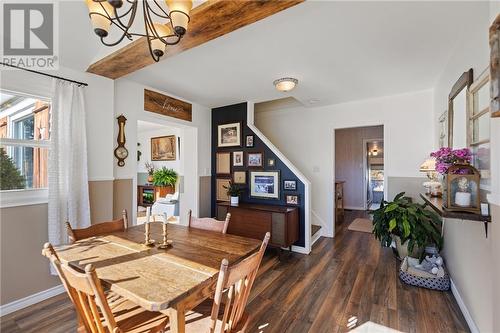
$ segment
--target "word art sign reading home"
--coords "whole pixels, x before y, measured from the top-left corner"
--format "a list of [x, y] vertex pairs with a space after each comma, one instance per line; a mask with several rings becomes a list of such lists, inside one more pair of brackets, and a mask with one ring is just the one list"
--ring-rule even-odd
[[163, 94], [145, 89], [144, 92], [144, 110], [180, 119], [192, 122], [192, 105], [189, 103], [164, 95]]

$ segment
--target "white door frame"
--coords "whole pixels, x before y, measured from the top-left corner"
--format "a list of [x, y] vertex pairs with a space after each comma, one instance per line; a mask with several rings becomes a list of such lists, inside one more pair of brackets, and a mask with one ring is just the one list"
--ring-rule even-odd
[[[384, 142], [384, 138], [375, 138], [371, 139], [364, 139], [363, 142], [363, 189], [364, 187], [363, 196], [363, 204], [364, 210], [368, 210], [367, 201], [368, 178], [368, 170], [367, 166], [368, 162], [367, 157], [367, 143], [374, 141], [383, 142]], [[384, 159], [384, 165], [385, 163], [385, 157]], [[384, 187], [385, 187], [385, 180], [384, 182]], [[385, 179], [385, 174], [384, 176], [384, 181]], [[384, 188], [384, 192], [385, 192], [385, 188]]]

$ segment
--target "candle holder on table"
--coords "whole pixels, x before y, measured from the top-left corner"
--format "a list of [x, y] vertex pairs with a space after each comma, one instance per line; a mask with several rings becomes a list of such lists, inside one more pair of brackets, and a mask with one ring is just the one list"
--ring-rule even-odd
[[143, 244], [144, 245], [150, 247], [154, 246], [155, 242], [155, 240], [152, 240], [150, 237], [150, 207], [147, 207], [146, 216], [147, 214], [147, 219], [145, 225], [144, 223], [145, 229], [145, 240]]
[[168, 221], [167, 216], [168, 215], [164, 214], [163, 231], [163, 242], [157, 247], [160, 249], [166, 249], [172, 246], [173, 242], [172, 240], [168, 240], [168, 229], [167, 231], [168, 225]]

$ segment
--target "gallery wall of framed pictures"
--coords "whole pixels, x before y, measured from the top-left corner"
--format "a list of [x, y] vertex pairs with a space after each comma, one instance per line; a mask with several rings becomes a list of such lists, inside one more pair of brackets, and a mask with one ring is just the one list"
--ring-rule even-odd
[[254, 202], [276, 204], [278, 200], [283, 205], [300, 206], [300, 199], [303, 185], [297, 178], [275, 155], [246, 125], [246, 103], [227, 107], [213, 109], [212, 120], [213, 141], [214, 171], [214, 196], [217, 201], [229, 201], [228, 197], [220, 194], [221, 184], [227, 185], [229, 181], [240, 186], [244, 191], [240, 198], [240, 202]]
[[240, 199], [240, 203], [251, 203], [290, 206], [295, 206], [299, 208], [300, 219], [299, 224], [299, 241], [296, 245], [303, 244], [305, 228], [304, 204], [304, 185], [298, 178], [247, 125], [247, 103], [233, 105], [212, 109], [212, 216], [215, 216], [216, 202], [230, 200], [224, 188], [230, 181], [238, 185], [243, 189]]

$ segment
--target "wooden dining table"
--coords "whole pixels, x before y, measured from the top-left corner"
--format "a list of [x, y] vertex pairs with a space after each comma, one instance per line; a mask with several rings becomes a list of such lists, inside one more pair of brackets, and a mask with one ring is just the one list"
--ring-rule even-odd
[[[191, 228], [182, 225], [168, 224], [168, 239], [173, 241], [172, 247], [164, 250], [156, 247], [148, 247], [142, 244], [145, 238], [143, 225], [131, 227], [123, 231], [81, 240], [69, 245], [62, 245], [55, 248], [62, 262], [81, 270], [88, 264], [93, 264], [104, 287], [150, 311], [159, 311], [168, 314], [171, 332], [185, 332], [185, 313], [195, 307], [213, 294], [221, 262], [225, 257], [230, 264], [235, 264], [258, 250], [261, 241], [254, 239]], [[162, 239], [162, 223], [150, 223], [151, 237], [158, 245]]]

